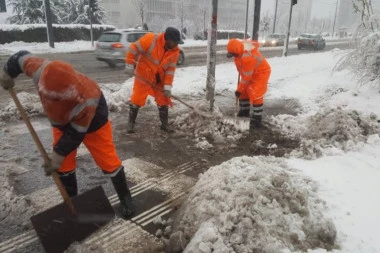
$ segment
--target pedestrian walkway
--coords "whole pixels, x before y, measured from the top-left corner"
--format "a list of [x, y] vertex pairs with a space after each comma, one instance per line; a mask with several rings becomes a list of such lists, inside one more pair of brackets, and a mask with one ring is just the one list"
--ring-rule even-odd
[[[125, 220], [117, 217], [109, 224], [101, 229], [83, 242], [87, 244], [96, 245], [103, 248], [107, 252], [139, 252], [135, 245], [159, 245], [159, 241], [155, 236], [158, 228], [153, 222], [162, 218], [167, 219], [183, 200], [191, 187], [195, 184], [196, 180], [188, 175], [197, 175], [196, 171], [201, 170], [200, 165], [196, 162], [187, 162], [171, 170], [160, 168], [167, 172], [162, 174], [157, 178], [149, 178], [137, 184], [129, 183], [133, 185], [130, 189], [136, 205], [137, 215], [130, 220]], [[39, 252], [41, 249], [37, 235], [34, 230], [30, 230], [0, 243], [0, 252], [24, 252], [27, 247], [29, 252]], [[61, 202], [61, 198], [55, 186], [52, 186], [32, 193], [26, 197], [34, 204], [38, 211], [42, 211]], [[134, 158], [123, 161], [125, 165], [131, 163], [142, 166], [149, 166], [157, 168], [156, 165]], [[119, 200], [116, 194], [109, 196], [109, 201], [116, 211]], [[184, 187], [184, 178], [190, 179], [185, 181], [189, 184]], [[174, 189], [168, 193], [167, 189]]]

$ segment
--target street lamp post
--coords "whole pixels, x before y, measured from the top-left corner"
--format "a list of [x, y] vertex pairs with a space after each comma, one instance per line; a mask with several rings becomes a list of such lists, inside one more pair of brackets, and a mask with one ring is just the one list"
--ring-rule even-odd
[[245, 25], [245, 29], [244, 38], [245, 40], [247, 36], [248, 24], [248, 16], [249, 4], [249, 0], [247, 0], [246, 6], [246, 10]]
[[277, 20], [276, 22], [277, 16], [278, 1], [279, 0], [276, 0], [275, 5], [274, 22], [273, 20], [273, 29], [272, 33], [275, 33], [276, 24]]
[[259, 29], [260, 18], [261, 4], [261, 0], [255, 0], [254, 11], [253, 25], [252, 38], [254, 40], [258, 40], [259, 34], [258, 35]]
[[54, 48], [54, 38], [53, 31], [52, 20], [50, 4], [50, 0], [44, 0], [45, 10], [45, 15], [47, 27], [47, 36], [50, 48]]
[[335, 15], [333, 25], [332, 37], [334, 37], [335, 29], [336, 21], [337, 17], [338, 3], [339, 0], [337, 0], [336, 3]]
[[287, 57], [288, 51], [288, 47], [290, 34], [291, 24], [292, 15], [293, 5], [297, 4], [297, 0], [291, 0], [290, 3], [290, 8], [289, 17], [287, 33], [286, 38], [284, 45], [283, 52], [283, 56]]

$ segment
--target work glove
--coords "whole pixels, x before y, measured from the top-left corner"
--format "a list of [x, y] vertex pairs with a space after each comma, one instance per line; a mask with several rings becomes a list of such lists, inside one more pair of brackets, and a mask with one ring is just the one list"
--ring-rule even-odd
[[171, 91], [169, 90], [164, 90], [164, 96], [167, 97], [171, 97]]
[[4, 66], [4, 70], [11, 78], [15, 78], [20, 74], [23, 72], [21, 67], [19, 63], [19, 59], [24, 56], [30, 54], [30, 52], [23, 50], [20, 51], [14, 54], [10, 57], [9, 58]]
[[0, 74], [0, 82], [2, 87], [6, 90], [7, 90], [14, 87], [15, 84], [13, 79], [4, 71], [3, 70]]
[[49, 158], [50, 159], [50, 163], [44, 166], [45, 174], [46, 176], [50, 176], [52, 173], [53, 172], [58, 170], [61, 167], [63, 160], [64, 162], [65, 156], [60, 155], [53, 151]]
[[132, 77], [134, 74], [134, 65], [132, 64], [126, 64], [124, 72], [127, 76]]
[[236, 90], [235, 93], [235, 95], [238, 99], [240, 96], [241, 94], [242, 93]]

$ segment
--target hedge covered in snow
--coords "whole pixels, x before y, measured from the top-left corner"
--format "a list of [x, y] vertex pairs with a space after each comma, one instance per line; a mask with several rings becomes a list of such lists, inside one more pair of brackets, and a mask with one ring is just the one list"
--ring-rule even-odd
[[[42, 24], [30, 24], [28, 25], [4, 25], [0, 26], [0, 44], [10, 43], [15, 41], [32, 42], [47, 42], [47, 32], [46, 25]], [[91, 40], [90, 31], [90, 25], [59, 25], [53, 24], [54, 42], [61, 42], [79, 40]], [[111, 25], [93, 25], [93, 31], [94, 39], [98, 38], [102, 32], [116, 29]]]

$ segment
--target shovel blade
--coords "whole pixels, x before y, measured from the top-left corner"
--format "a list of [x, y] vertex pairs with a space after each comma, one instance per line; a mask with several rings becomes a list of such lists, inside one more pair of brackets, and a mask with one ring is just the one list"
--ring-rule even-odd
[[246, 131], [249, 130], [250, 119], [245, 117], [232, 117], [224, 116], [222, 119], [222, 120], [224, 123], [233, 125], [238, 129], [242, 131]]
[[72, 198], [73, 204], [76, 211], [76, 215], [72, 214], [66, 204], [62, 203], [31, 217], [31, 222], [44, 248], [47, 253], [59, 253], [63, 252], [69, 247], [71, 243], [78, 241], [79, 242], [87, 237], [114, 218], [115, 213], [102, 187], [99, 186]]

